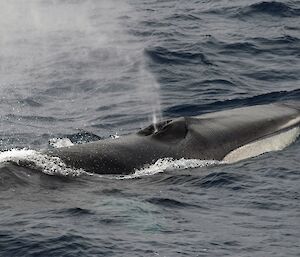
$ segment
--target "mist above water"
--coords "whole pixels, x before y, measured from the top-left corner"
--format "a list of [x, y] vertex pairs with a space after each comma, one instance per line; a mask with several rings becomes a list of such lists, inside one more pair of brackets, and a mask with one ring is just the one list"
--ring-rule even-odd
[[[128, 32], [130, 24], [138, 21], [138, 13], [125, 1], [94, 0], [78, 1], [59, 0], [37, 1], [13, 1], [1, 1], [0, 6], [0, 55], [1, 61], [0, 65], [1, 81], [0, 87], [8, 107], [2, 112], [7, 114], [9, 106], [13, 105], [14, 109], [10, 114], [29, 115], [46, 114], [55, 117], [64, 116], [65, 112], [71, 110], [70, 115], [76, 122], [70, 123], [70, 127], [83, 127], [100, 123], [101, 117], [97, 117], [96, 110], [109, 106], [113, 116], [126, 114], [139, 115], [144, 117], [160, 117], [160, 105], [159, 86], [154, 76], [149, 72], [144, 58], [144, 50], [147, 44]], [[90, 119], [79, 120], [85, 113], [89, 113]], [[41, 107], [38, 111], [28, 102]], [[16, 100], [21, 98], [25, 101]]]

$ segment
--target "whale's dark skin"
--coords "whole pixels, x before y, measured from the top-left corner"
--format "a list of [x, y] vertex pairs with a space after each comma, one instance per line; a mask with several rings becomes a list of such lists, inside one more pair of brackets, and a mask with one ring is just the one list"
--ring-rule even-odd
[[160, 122], [156, 125], [157, 131], [152, 125], [134, 134], [126, 135], [116, 139], [106, 139], [94, 142], [49, 150], [43, 152], [48, 155], [58, 157], [70, 167], [78, 169], [81, 168], [88, 172], [103, 174], [128, 174], [133, 173], [135, 169], [141, 168], [148, 164], [151, 164], [161, 158], [170, 157], [176, 159], [184, 158], [191, 159], [221, 160], [230, 152], [237, 148], [252, 142], [300, 125], [300, 101], [295, 102], [291, 102], [252, 106], [201, 115], [193, 117], [182, 117]]

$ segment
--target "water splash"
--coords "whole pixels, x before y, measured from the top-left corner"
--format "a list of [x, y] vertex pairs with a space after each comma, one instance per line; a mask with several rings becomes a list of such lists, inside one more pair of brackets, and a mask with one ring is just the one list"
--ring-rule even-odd
[[69, 138], [53, 138], [49, 140], [49, 145], [55, 148], [67, 147], [70, 146], [74, 145]]
[[116, 139], [120, 138], [120, 134], [119, 136], [117, 131], [115, 134], [109, 136], [111, 137], [109, 138]]
[[196, 168], [203, 167], [218, 165], [224, 163], [219, 161], [214, 160], [210, 160], [188, 159], [183, 158], [179, 159], [167, 158], [163, 158], [158, 160], [153, 164], [144, 168], [136, 170], [133, 174], [122, 176], [117, 176], [114, 178], [119, 179], [132, 179], [146, 176], [150, 176], [170, 170], [179, 170]]
[[65, 176], [69, 176], [73, 177], [82, 175], [83, 174], [88, 174], [82, 169], [74, 169], [67, 167], [65, 163], [61, 161], [58, 157], [51, 157], [34, 150], [22, 149], [12, 149], [8, 151], [0, 152], [0, 163], [10, 162], [19, 165], [28, 167], [32, 169], [41, 171], [48, 175]]

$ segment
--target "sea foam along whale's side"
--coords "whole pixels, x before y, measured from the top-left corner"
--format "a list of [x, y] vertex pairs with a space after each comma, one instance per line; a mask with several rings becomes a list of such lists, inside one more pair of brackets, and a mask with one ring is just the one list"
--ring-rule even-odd
[[[126, 135], [116, 139], [107, 139], [85, 144], [77, 145], [44, 151], [48, 155], [58, 157], [70, 167], [78, 169], [83, 169], [88, 172], [103, 174], [129, 174], [146, 165], [151, 164], [161, 158], [169, 158], [178, 159], [183, 158], [190, 159], [221, 160], [226, 159], [232, 162], [237, 150], [249, 149], [247, 147], [255, 144], [277, 136], [293, 129], [295, 130], [290, 141], [293, 141], [299, 135], [300, 117], [300, 101], [280, 103], [239, 108], [201, 115], [194, 117], [183, 117], [159, 122], [155, 127], [152, 125], [134, 134]], [[255, 156], [255, 153], [244, 154], [245, 158]], [[279, 150], [276, 148], [272, 147], [268, 150]]]

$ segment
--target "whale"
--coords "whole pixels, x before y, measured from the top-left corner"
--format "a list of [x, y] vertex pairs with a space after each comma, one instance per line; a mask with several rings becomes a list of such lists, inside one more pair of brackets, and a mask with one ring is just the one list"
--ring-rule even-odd
[[[57, 157], [69, 167], [75, 169], [82, 169], [87, 172], [101, 174], [118, 174], [125, 175], [133, 173], [134, 171], [155, 163], [159, 159], [166, 158], [179, 159], [183, 158], [188, 159], [213, 160], [233, 162], [246, 158], [252, 157], [267, 151], [280, 150], [282, 146], [277, 146], [272, 140], [272, 138], [282, 141], [285, 146], [291, 143], [299, 136], [300, 118], [300, 101], [289, 101], [276, 103], [242, 107], [189, 117], [181, 117], [163, 120], [155, 124], [150, 125], [134, 133], [121, 136], [115, 139], [110, 138], [88, 143], [44, 150], [43, 153], [52, 157]], [[263, 144], [267, 146], [265, 150]]]

